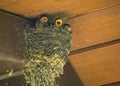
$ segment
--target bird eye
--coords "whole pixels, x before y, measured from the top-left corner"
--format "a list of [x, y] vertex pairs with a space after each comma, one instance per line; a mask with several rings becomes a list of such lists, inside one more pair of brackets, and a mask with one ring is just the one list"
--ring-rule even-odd
[[62, 19], [58, 18], [60, 19], [58, 19], [55, 21], [55, 25], [59, 27], [62, 26], [63, 22]]
[[41, 17], [40, 22], [44, 23], [48, 22], [48, 18], [46, 16], [42, 16], [44, 17]]

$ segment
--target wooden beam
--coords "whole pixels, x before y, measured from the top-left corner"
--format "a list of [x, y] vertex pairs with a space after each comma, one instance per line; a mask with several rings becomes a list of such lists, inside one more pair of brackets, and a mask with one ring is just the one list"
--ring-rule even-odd
[[6, 0], [4, 1], [0, 1], [0, 8], [14, 13], [22, 15], [28, 17], [34, 17], [42, 13], [52, 13], [50, 14], [58, 12], [64, 12], [68, 14], [67, 17], [75, 16], [81, 14], [92, 12], [97, 10], [106, 8], [110, 6], [113, 6], [120, 3], [119, 0], [97, 0], [93, 1], [89, 0], [48, 0], [50, 1], [46, 0], [41, 0], [43, 1], [37, 0], [32, 1], [34, 0]]
[[100, 86], [106, 84], [120, 81], [120, 43], [116, 43], [118, 44], [114, 44], [109, 46], [103, 47], [96, 49], [95, 49], [88, 51], [72, 55], [71, 55], [69, 59], [70, 61], [77, 73], [80, 78], [85, 86]]
[[92, 13], [77, 17], [73, 18], [68, 21], [72, 27], [73, 33], [72, 51], [73, 50], [74, 50], [90, 46], [101, 43], [109, 41], [116, 39], [119, 39], [120, 37], [120, 14], [119, 9], [120, 11], [120, 5], [119, 5], [106, 9]]
[[10, 69], [17, 68], [21, 67], [24, 63], [25, 58], [26, 60], [25, 53], [25, 47], [23, 31], [23, 30], [28, 26], [26, 25], [30, 23], [28, 21], [24, 19], [10, 14], [0, 11], [0, 72], [2, 72]]

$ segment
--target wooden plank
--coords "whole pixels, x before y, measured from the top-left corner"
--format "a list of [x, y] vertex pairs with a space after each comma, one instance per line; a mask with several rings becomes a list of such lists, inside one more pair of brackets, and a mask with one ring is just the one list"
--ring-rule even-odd
[[116, 43], [118, 44], [115, 44], [108, 46], [92, 50], [85, 52], [80, 53], [72, 55], [71, 55], [69, 59], [70, 61], [77, 73], [80, 78], [85, 86], [98, 86], [110, 83], [112, 83], [120, 81], [120, 43]]
[[110, 8], [95, 12], [81, 16], [70, 19], [69, 18], [68, 24], [69, 22], [71, 26], [73, 31], [73, 36], [72, 40], [73, 38], [72, 45], [72, 50], [74, 50], [90, 46], [101, 43], [108, 41], [114, 40], [115, 39], [119, 39], [120, 37], [120, 5], [118, 5]]
[[[119, 0], [97, 0], [93, 1], [89, 0], [48, 0], [50, 1], [46, 0], [41, 0], [43, 1], [37, 0], [24, 0], [16, 2], [13, 0], [11, 0], [11, 3], [9, 0], [4, 1], [4, 2], [1, 0], [0, 1], [2, 1], [0, 5], [1, 6], [0, 8], [14, 13], [26, 16], [27, 17], [34, 17], [42, 13], [49, 13], [64, 12], [68, 14], [67, 17], [70, 16], [68, 17], [79, 15], [77, 14], [82, 14], [94, 11], [100, 9], [101, 9], [118, 4], [120, 3]], [[9, 5], [5, 4], [8, 3], [7, 1], [12, 4], [7, 4]], [[3, 6], [2, 4], [3, 2]], [[16, 3], [13, 3], [14, 2]]]
[[0, 8], [1, 8], [5, 6], [12, 5], [20, 2], [21, 1], [23, 0], [0, 0]]
[[75, 71], [70, 62], [67, 62], [67, 63], [64, 68], [64, 73], [65, 74], [61, 75], [60, 83], [60, 86], [83, 86], [83, 84], [77, 75]]
[[30, 23], [26, 20], [22, 18], [14, 16], [15, 15], [11, 15], [7, 13], [3, 12], [0, 11], [0, 72], [6, 71], [6, 70], [14, 68], [18, 68], [22, 66], [24, 64], [25, 56], [25, 48], [24, 44], [23, 29], [24, 29], [28, 26], [25, 24], [29, 24]]
[[120, 81], [116, 82], [103, 85], [101, 86], [120, 86]]

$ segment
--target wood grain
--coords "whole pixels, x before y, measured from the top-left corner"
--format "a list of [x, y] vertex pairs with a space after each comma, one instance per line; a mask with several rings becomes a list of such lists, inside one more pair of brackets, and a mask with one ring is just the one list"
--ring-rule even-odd
[[0, 11], [0, 72], [1, 72], [5, 71], [9, 69], [16, 68], [23, 66], [24, 62], [25, 58], [26, 60], [25, 53], [25, 46], [24, 39], [23, 30], [28, 26], [26, 25], [30, 23], [26, 20], [22, 18], [14, 16], [15, 15], [11, 15], [7, 13], [5, 13]]
[[[86, 47], [91, 46], [118, 39], [120, 39], [120, 1], [118, 0], [97, 0], [93, 1], [89, 0], [42, 0], [44, 1], [36, 0], [5, 0], [7, 1], [0, 0], [0, 9], [3, 9], [7, 11], [11, 12], [30, 18], [36, 17], [38, 15], [42, 13], [46, 13], [53, 14], [58, 12], [67, 13], [66, 17], [69, 18], [67, 22], [71, 25], [73, 33], [72, 49], [73, 51], [79, 49], [85, 48]], [[109, 46], [98, 48], [84, 52], [75, 54], [70, 56], [69, 59], [72, 65], [85, 86], [97, 86], [114, 82], [120, 81], [120, 67], [119, 69], [120, 63], [120, 44], [115, 44]], [[12, 18], [7, 22], [9, 23], [12, 19]], [[5, 24], [1, 21], [2, 23], [0, 24]], [[11, 21], [11, 26], [12, 26], [12, 22]]]
[[93, 12], [84, 14], [80, 16], [81, 15], [74, 17], [68, 19], [68, 23], [71, 25], [73, 33], [73, 35], [72, 40], [73, 38], [72, 45], [72, 50], [74, 50], [90, 46], [101, 43], [113, 40], [118, 39], [120, 38], [120, 20], [119, 22], [120, 18], [120, 6], [119, 4], [112, 7], [109, 7], [109, 8]]
[[35, 1], [31, 0], [4, 0], [6, 1], [0, 0], [0, 8], [14, 13], [22, 15], [28, 17], [34, 17], [42, 13], [49, 13], [64, 12], [68, 14], [67, 17], [70, 16], [68, 17], [79, 15], [77, 14], [82, 14], [92, 12], [100, 9], [107, 8], [107, 7], [115, 5], [120, 3], [119, 0], [97, 0], [93, 1], [89, 0], [41, 0], [43, 1], [39, 0], [33, 0]]
[[119, 5], [106, 9], [92, 13], [77, 17], [71, 19], [70, 18], [68, 22], [69, 22], [71, 26], [73, 31], [73, 35], [72, 50], [74, 50], [90, 46], [101, 43], [108, 41], [114, 40], [115, 39], [119, 39], [120, 37], [120, 5]]
[[120, 81], [120, 43], [118, 43], [116, 44], [96, 49], [85, 52], [80, 53], [73, 55], [71, 55], [69, 59], [71, 63], [76, 71], [78, 75], [81, 79], [84, 85], [87, 86], [99, 86], [101, 85], [115, 82]]
[[23, 0], [0, 0], [0, 8], [10, 5], [12, 5], [18, 3], [20, 3], [18, 2]]

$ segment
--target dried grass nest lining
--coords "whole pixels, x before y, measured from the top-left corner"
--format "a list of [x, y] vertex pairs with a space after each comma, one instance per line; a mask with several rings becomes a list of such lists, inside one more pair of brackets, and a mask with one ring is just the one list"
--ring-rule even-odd
[[62, 28], [52, 27], [53, 28], [44, 27], [42, 28], [38, 28], [41, 29], [37, 31], [37, 28], [27, 28], [25, 31], [24, 36], [25, 34], [25, 39], [27, 46], [26, 45], [27, 53], [27, 54], [29, 58], [25, 65], [25, 68], [23, 69], [23, 73], [25, 77], [26, 83], [30, 84], [30, 86], [59, 86], [56, 80], [58, 80], [55, 78], [59, 78], [62, 73], [63, 75], [63, 68], [67, 61], [67, 57], [69, 53], [70, 49], [71, 35], [72, 34], [66, 31]]

